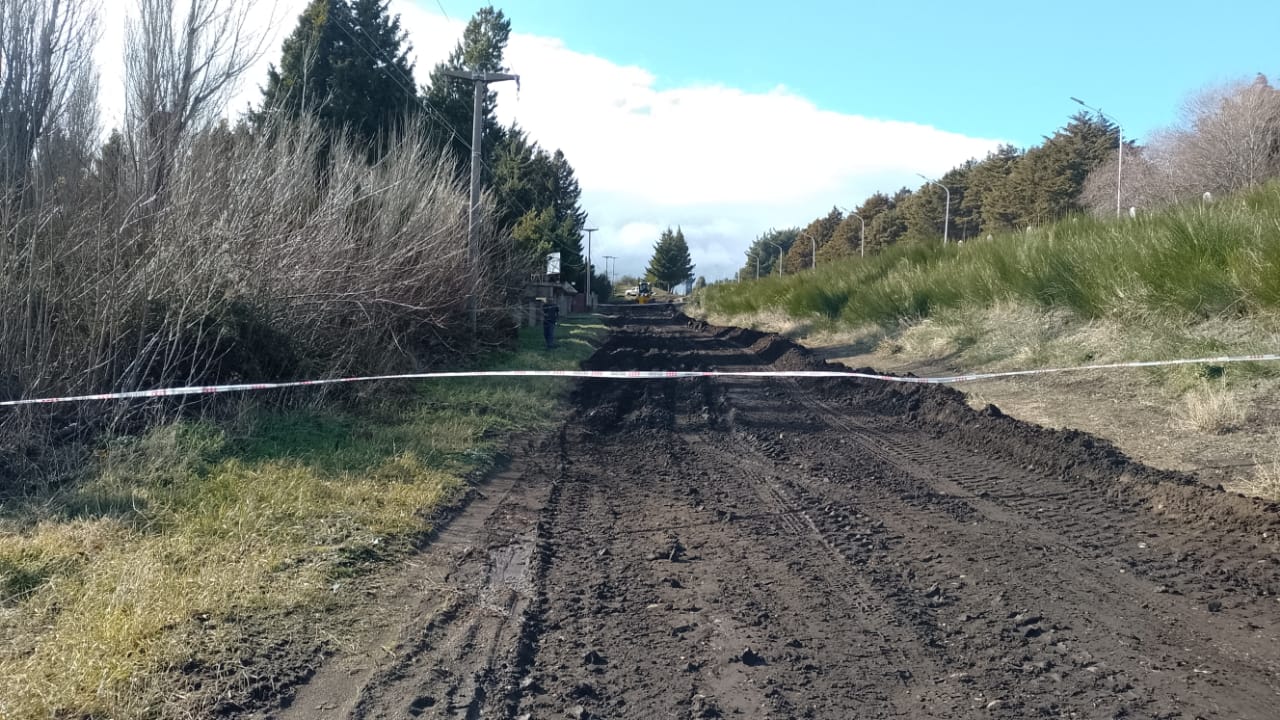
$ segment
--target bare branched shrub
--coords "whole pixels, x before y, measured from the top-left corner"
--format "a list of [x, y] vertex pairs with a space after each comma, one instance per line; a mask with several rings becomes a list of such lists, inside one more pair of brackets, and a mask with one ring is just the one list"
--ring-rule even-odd
[[[1132, 152], [1126, 148], [1122, 186], [1123, 206], [1152, 207], [1200, 197], [1207, 192], [1215, 196], [1256, 185], [1280, 174], [1280, 93], [1260, 75], [1251, 83], [1237, 83], [1209, 88], [1191, 97], [1184, 105], [1181, 121], [1174, 127], [1154, 134], [1147, 147]], [[1090, 174], [1083, 199], [1086, 206], [1100, 213], [1115, 202], [1116, 165], [1114, 158]]]
[[1146, 209], [1165, 205], [1178, 201], [1178, 195], [1171, 183], [1167, 170], [1151, 160], [1149, 148], [1125, 147], [1123, 162], [1123, 176], [1118, 176], [1117, 169], [1118, 156], [1115, 152], [1086, 178], [1079, 203], [1097, 217], [1113, 217], [1115, 213], [1117, 180], [1121, 181], [1121, 207], [1126, 210], [1131, 207]]
[[1252, 83], [1211, 88], [1192, 97], [1184, 107], [1182, 124], [1169, 135], [1167, 153], [1170, 172], [1180, 193], [1185, 196], [1198, 195], [1206, 191], [1217, 194], [1253, 186], [1277, 175], [1280, 170], [1280, 92], [1271, 87], [1263, 76]]
[[[317, 125], [303, 123], [252, 130], [221, 125], [194, 135], [171, 169], [164, 205], [139, 223], [138, 202], [119, 199], [116, 164], [128, 161], [119, 141], [109, 142], [74, 194], [32, 209], [23, 243], [0, 244], [0, 398], [43, 396], [180, 385], [410, 371], [472, 347], [466, 311], [473, 273], [467, 262], [468, 192], [453, 172], [454, 163], [429, 146], [424, 130], [407, 132], [376, 165], [368, 165], [366, 149], [332, 137]], [[522, 275], [520, 261], [501, 249], [511, 245], [489, 230], [481, 240], [486, 253], [478, 268], [482, 333], [503, 326], [510, 289]], [[135, 405], [57, 406], [0, 417], [9, 429], [23, 417], [33, 438], [75, 431]]]

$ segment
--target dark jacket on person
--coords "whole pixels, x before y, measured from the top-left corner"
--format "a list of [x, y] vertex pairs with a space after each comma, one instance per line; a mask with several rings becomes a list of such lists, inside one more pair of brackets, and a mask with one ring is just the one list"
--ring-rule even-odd
[[544, 326], [553, 326], [557, 323], [560, 310], [559, 305], [555, 303], [548, 302], [543, 305], [543, 322]]

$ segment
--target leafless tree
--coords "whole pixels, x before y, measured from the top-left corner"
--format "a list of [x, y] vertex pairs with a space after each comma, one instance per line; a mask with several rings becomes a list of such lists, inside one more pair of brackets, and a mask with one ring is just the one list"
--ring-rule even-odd
[[97, 38], [96, 4], [79, 0], [1, 0], [0, 5], [0, 180], [7, 192], [12, 193], [24, 184], [41, 141], [50, 130], [69, 119], [68, 113], [81, 113], [70, 122], [74, 125], [84, 120], [84, 93], [91, 84], [86, 80], [93, 75], [92, 50]]
[[1122, 178], [1117, 177], [1117, 154], [1113, 153], [1087, 177], [1079, 202], [1094, 215], [1101, 218], [1114, 217], [1116, 205], [1116, 185], [1118, 179], [1121, 183], [1121, 204], [1123, 208], [1135, 207], [1145, 209], [1171, 204], [1180, 199], [1167, 166], [1152, 158], [1153, 150], [1150, 146], [1133, 146], [1126, 143]]
[[127, 22], [125, 63], [127, 92], [127, 119], [136, 157], [141, 192], [154, 197], [162, 194], [182, 145], [192, 131], [205, 128], [222, 115], [226, 100], [245, 71], [251, 67], [266, 49], [264, 35], [255, 31], [250, 22], [251, 0], [137, 0], [136, 14]]
[[[1280, 175], [1280, 94], [1262, 74], [1252, 82], [1211, 87], [1192, 96], [1184, 105], [1180, 122], [1172, 128], [1155, 133], [1137, 161], [1125, 160], [1124, 203], [1142, 207], [1199, 198], [1206, 192], [1217, 195], [1252, 186]], [[1092, 172], [1086, 186], [1086, 206], [1101, 206], [1102, 197], [1108, 195], [1114, 202], [1115, 170], [1113, 161]]]
[[1192, 97], [1184, 107], [1182, 124], [1170, 134], [1168, 157], [1170, 169], [1182, 193], [1198, 195], [1205, 191], [1226, 192], [1252, 186], [1276, 175], [1280, 170], [1280, 92], [1271, 87], [1264, 76], [1259, 75], [1253, 83], [1211, 88]]

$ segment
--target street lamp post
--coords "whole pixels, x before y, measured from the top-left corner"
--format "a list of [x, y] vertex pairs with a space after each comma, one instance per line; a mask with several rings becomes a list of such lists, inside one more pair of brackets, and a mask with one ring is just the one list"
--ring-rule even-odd
[[921, 174], [917, 174], [926, 181], [926, 183], [935, 185], [943, 189], [946, 194], [946, 205], [944, 213], [944, 237], [943, 242], [944, 246], [948, 243], [949, 221], [950, 191], [946, 186]]
[[850, 216], [859, 218], [860, 224], [860, 244], [859, 242], [860, 257], [865, 257], [865, 221], [858, 213], [843, 208], [839, 208], [843, 211], [849, 214]]
[[586, 281], [585, 279], [584, 309], [590, 311], [590, 304], [592, 277], [591, 256], [591, 241], [592, 233], [598, 230], [598, 228], [585, 228], [583, 229], [588, 235], [587, 260], [585, 270]]
[[780, 277], [784, 276], [784, 271], [782, 263], [782, 256], [784, 251], [780, 245], [771, 241], [765, 241], [768, 243], [779, 249], [778, 261], [779, 273]]
[[801, 232], [800, 237], [807, 237], [811, 242], [811, 268], [816, 270], [816, 240], [809, 232]]
[[1116, 125], [1118, 136], [1117, 184], [1116, 199], [1116, 215], [1118, 219], [1121, 215], [1121, 188], [1123, 161], [1123, 132], [1121, 123], [1112, 116], [1105, 113], [1101, 110], [1093, 107], [1087, 104], [1078, 98], [1073, 96], [1069, 99], [1094, 112], [1101, 117], [1108, 119]]

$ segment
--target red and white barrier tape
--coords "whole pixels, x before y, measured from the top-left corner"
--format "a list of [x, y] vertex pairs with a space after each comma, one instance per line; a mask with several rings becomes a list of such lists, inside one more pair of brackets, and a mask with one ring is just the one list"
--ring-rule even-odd
[[75, 396], [0, 401], [0, 407], [75, 402], [164, 397], [269, 390], [310, 386], [376, 381], [462, 378], [469, 377], [556, 377], [637, 380], [720, 377], [770, 378], [775, 377], [810, 378], [853, 378], [912, 384], [951, 384], [1009, 377], [1095, 370], [1201, 364], [1220, 364], [1280, 360], [1280, 354], [1252, 355], [1154, 361], [1144, 361], [983, 373], [937, 377], [906, 377], [847, 371], [639, 371], [532, 370], [439, 372], [373, 376], [271, 383], [237, 384], [183, 387]]

